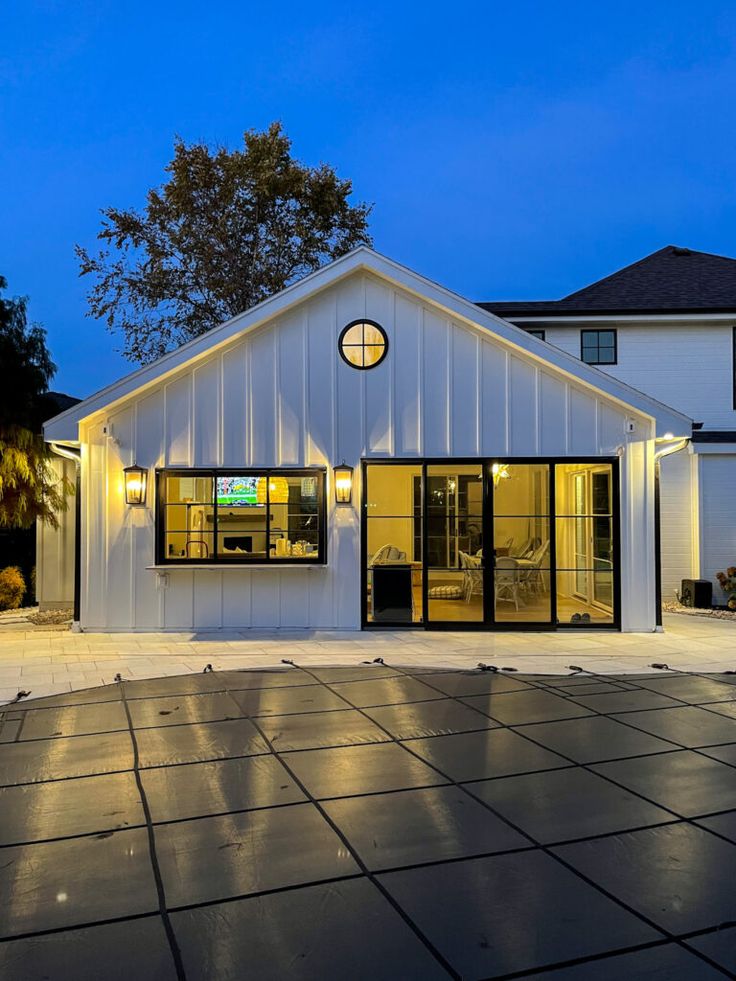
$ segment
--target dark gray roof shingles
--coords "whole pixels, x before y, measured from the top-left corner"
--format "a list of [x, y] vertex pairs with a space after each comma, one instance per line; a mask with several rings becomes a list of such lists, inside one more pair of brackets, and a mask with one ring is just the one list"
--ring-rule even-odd
[[669, 245], [606, 277], [559, 300], [539, 301], [480, 302], [479, 306], [500, 316], [558, 316], [590, 312], [607, 313], [714, 311], [736, 311], [736, 259]]

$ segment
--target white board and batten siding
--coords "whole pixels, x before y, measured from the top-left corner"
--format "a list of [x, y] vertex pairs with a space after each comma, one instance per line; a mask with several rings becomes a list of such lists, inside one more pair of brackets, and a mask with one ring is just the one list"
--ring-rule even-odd
[[[82, 421], [84, 518], [82, 627], [92, 630], [179, 630], [258, 627], [359, 629], [360, 623], [360, 459], [369, 457], [610, 456], [622, 447], [623, 628], [651, 629], [654, 620], [652, 583], [653, 531], [650, 502], [652, 487], [652, 421], [543, 360], [544, 345], [538, 343], [539, 357], [451, 314], [410, 291], [361, 269], [309, 296], [282, 315], [229, 342], [227, 346], [120, 403], [114, 410]], [[128, 508], [123, 503], [122, 469], [134, 461], [150, 468], [163, 467], [328, 467], [328, 561], [325, 567], [205, 570], [170, 567], [167, 588], [158, 585], [154, 564], [154, 490], [151, 485], [146, 509]], [[389, 354], [380, 366], [365, 372], [352, 369], [337, 355], [338, 334], [346, 323], [364, 316], [382, 324], [389, 338]], [[354, 508], [334, 508], [330, 468], [343, 460], [355, 467]], [[636, 432], [626, 435], [626, 420], [633, 420]]]
[[[586, 323], [584, 327], [616, 328], [617, 334], [617, 364], [597, 366], [600, 370], [703, 423], [706, 429], [736, 430], [736, 410], [734, 406], [733, 341], [733, 322], [710, 324], [696, 323], [642, 323], [620, 321], [609, 323]], [[578, 358], [581, 353], [580, 326], [549, 326], [545, 328], [546, 342]]]
[[684, 450], [669, 456], [664, 457], [661, 462], [661, 548], [662, 594], [663, 601], [673, 601], [680, 593], [682, 579], [697, 578], [697, 542], [698, 528], [697, 505], [697, 457]]
[[[41, 610], [60, 609], [72, 609], [74, 601], [74, 547], [75, 525], [75, 497], [67, 497], [67, 510], [57, 513], [58, 527], [54, 528], [45, 522], [37, 521], [36, 530], [36, 597]], [[56, 482], [65, 477], [73, 487], [76, 481], [76, 465], [70, 460], [55, 456], [48, 461]]]

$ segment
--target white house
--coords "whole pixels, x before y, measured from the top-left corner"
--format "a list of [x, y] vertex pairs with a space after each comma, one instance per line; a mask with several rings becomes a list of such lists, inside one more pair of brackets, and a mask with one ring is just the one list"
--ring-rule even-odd
[[598, 366], [602, 371], [684, 412], [696, 422], [691, 441], [661, 462], [661, 548], [663, 597], [672, 600], [683, 579], [703, 579], [712, 581], [714, 602], [726, 600], [715, 579], [716, 573], [736, 564], [736, 260], [670, 245], [607, 277], [558, 301], [482, 303], [482, 307], [505, 317], [557, 348]]
[[83, 630], [208, 630], [224, 628], [311, 628], [351, 630], [397, 626], [502, 629], [577, 627], [650, 631], [658, 624], [654, 455], [691, 435], [691, 418], [560, 347], [552, 345], [366, 248], [360, 248], [259, 305], [92, 396], [46, 423], [45, 436], [63, 456], [79, 459], [80, 478], [76, 616]]

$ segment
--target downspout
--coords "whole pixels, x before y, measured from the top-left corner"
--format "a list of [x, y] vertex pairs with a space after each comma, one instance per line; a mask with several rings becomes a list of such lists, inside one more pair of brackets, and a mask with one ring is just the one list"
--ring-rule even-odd
[[690, 441], [690, 437], [684, 437], [672, 445], [655, 452], [654, 457], [655, 471], [654, 475], [655, 481], [654, 490], [655, 542], [655, 588], [656, 632], [661, 632], [663, 628], [662, 603], [661, 533], [661, 460], [665, 457], [678, 452], [687, 447]]
[[72, 630], [79, 631], [81, 608], [81, 449], [61, 445], [51, 441], [50, 446], [54, 453], [75, 463], [76, 474], [75, 489], [75, 527], [74, 550], [74, 580], [73, 619]]

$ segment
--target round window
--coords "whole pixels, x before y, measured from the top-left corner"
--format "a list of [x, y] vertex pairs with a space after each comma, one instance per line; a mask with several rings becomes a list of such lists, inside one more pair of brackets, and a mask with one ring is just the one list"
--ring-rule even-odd
[[360, 369], [367, 369], [377, 366], [386, 356], [388, 349], [388, 338], [382, 327], [376, 322], [369, 320], [358, 320], [350, 323], [342, 330], [338, 343], [340, 354], [344, 361], [352, 367]]

